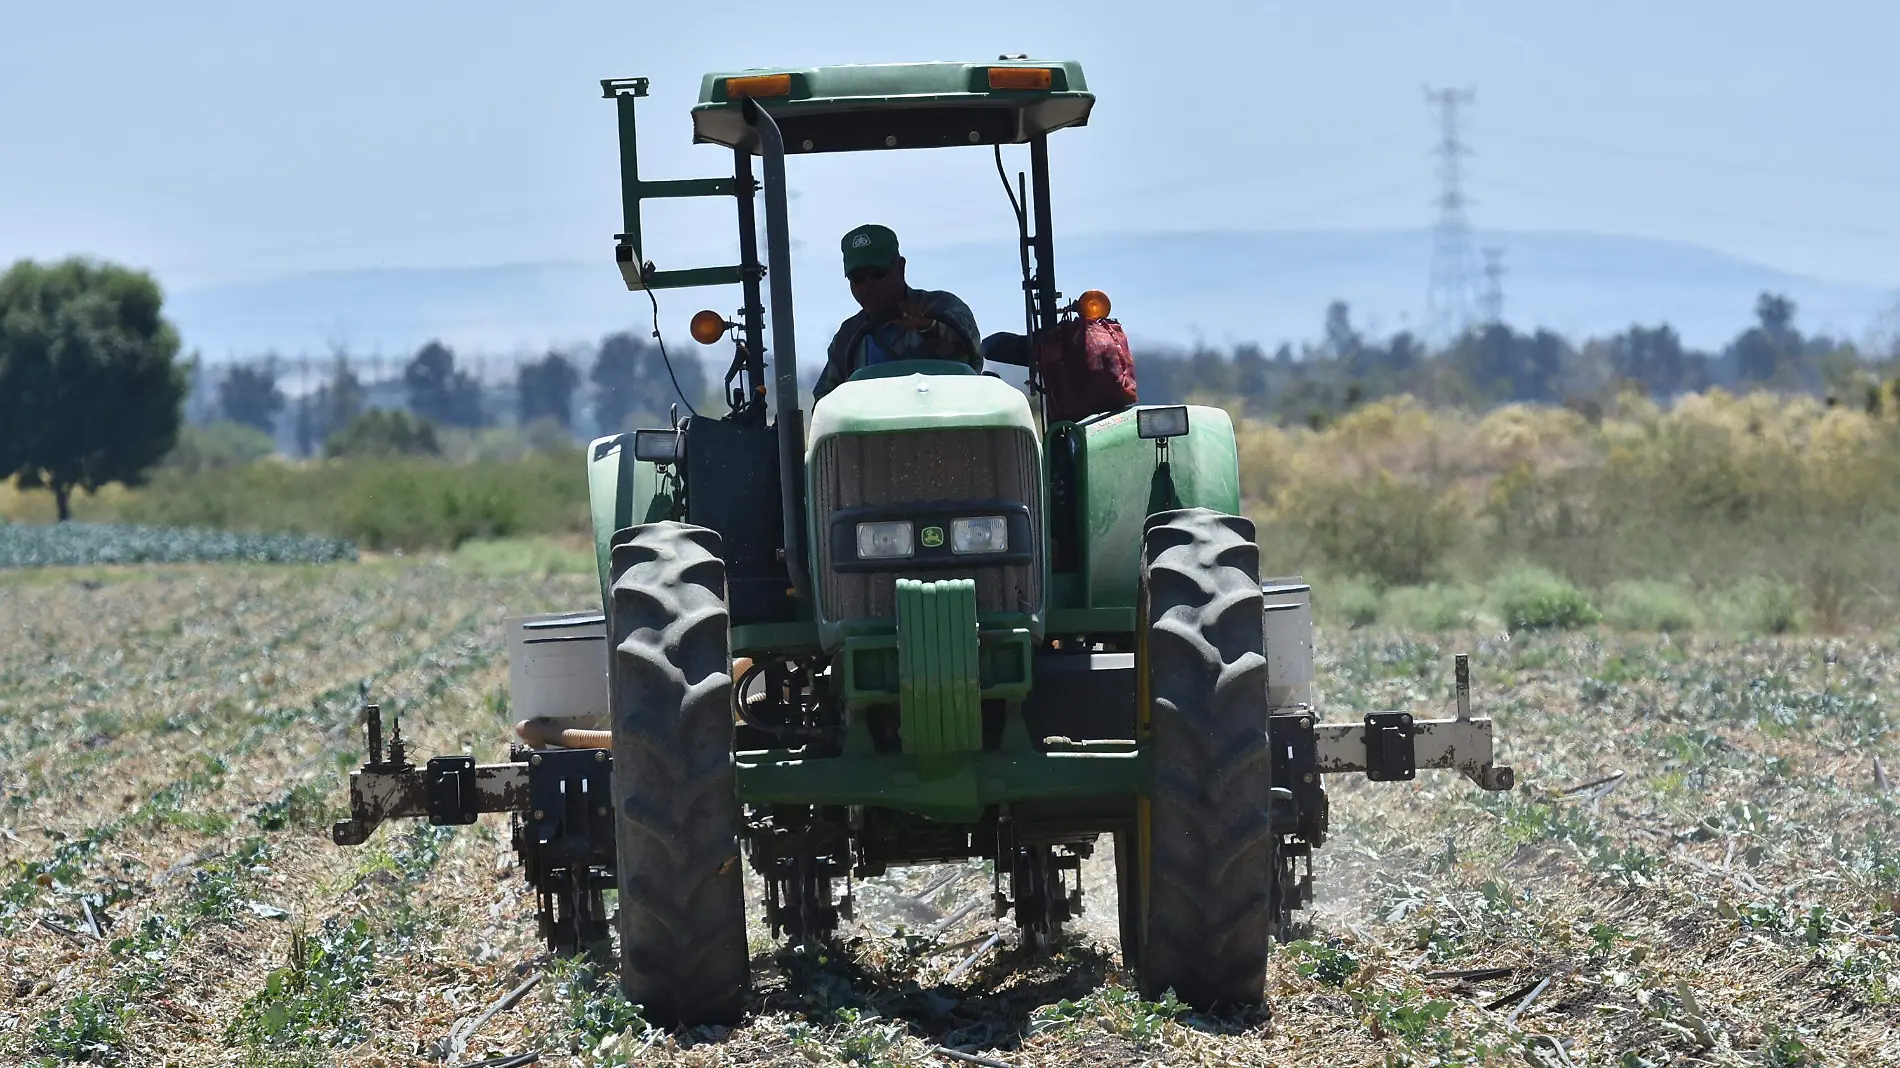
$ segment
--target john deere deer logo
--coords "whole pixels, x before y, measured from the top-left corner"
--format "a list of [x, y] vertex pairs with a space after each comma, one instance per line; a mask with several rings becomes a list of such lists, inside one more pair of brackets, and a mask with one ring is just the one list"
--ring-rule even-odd
[[921, 543], [928, 548], [937, 548], [943, 545], [945, 538], [943, 529], [938, 526], [926, 526], [921, 532]]

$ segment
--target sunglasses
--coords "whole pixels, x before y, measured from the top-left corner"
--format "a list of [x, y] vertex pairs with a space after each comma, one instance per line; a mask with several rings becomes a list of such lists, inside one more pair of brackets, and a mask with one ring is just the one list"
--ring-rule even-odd
[[887, 277], [889, 273], [888, 268], [861, 268], [850, 273], [847, 277], [852, 284], [861, 284], [868, 281], [881, 281]]

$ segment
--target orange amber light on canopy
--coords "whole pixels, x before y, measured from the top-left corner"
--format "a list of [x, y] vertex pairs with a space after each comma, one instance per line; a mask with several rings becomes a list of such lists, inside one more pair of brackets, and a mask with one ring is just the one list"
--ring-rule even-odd
[[1106, 294], [1097, 290], [1090, 290], [1085, 292], [1078, 298], [1077, 305], [1078, 312], [1083, 318], [1091, 321], [1105, 319], [1111, 312], [1111, 302]]
[[989, 69], [988, 76], [990, 89], [1029, 90], [1050, 90], [1052, 86], [1052, 71], [1047, 68], [994, 67]]
[[691, 337], [703, 345], [711, 345], [717, 342], [727, 329], [728, 324], [717, 312], [710, 310], [702, 310], [693, 316], [690, 326]]
[[743, 97], [787, 96], [791, 93], [791, 74], [774, 74], [728, 78], [726, 82], [726, 91], [729, 99], [737, 99]]

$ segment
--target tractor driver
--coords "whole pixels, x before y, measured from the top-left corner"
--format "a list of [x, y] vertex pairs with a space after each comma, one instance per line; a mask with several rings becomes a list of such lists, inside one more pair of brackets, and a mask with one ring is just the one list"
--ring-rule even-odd
[[905, 265], [893, 230], [870, 223], [847, 232], [841, 241], [844, 269], [853, 296], [862, 310], [842, 323], [828, 350], [827, 363], [814, 388], [814, 399], [824, 396], [860, 368], [893, 360], [924, 359], [954, 360], [981, 370], [980, 337], [973, 315], [963, 301], [949, 292], [911, 289], [906, 282]]

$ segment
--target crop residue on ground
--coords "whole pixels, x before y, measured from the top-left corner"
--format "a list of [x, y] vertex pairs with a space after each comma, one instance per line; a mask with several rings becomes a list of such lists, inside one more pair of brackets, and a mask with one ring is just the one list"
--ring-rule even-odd
[[[508, 722], [500, 618], [588, 603], [588, 574], [533, 577], [396, 561], [336, 569], [175, 567], [86, 578], [0, 581], [0, 1061], [414, 1065], [442, 1055], [444, 1038], [462, 1033], [456, 1064], [535, 1049], [545, 1064], [683, 1063], [947, 1064], [938, 1045], [1015, 1065], [1254, 1064], [1768, 1065], [1900, 1063], [1900, 753], [1900, 645], [1892, 639], [1731, 640], [1602, 634], [1438, 634], [1428, 644], [1389, 629], [1320, 635], [1324, 711], [1335, 720], [1393, 706], [1436, 715], [1449, 699], [1451, 654], [1472, 653], [1478, 703], [1497, 717], [1502, 758], [1518, 768], [1518, 790], [1493, 796], [1442, 772], [1403, 786], [1334, 780], [1332, 837], [1316, 863], [1321, 902], [1300, 942], [1279, 949], [1269, 977], [1273, 1012], [1214, 1018], [1129, 994], [1118, 962], [1106, 841], [1088, 865], [1089, 909], [1054, 959], [1032, 959], [993, 934], [983, 867], [906, 869], [857, 887], [858, 917], [837, 946], [794, 954], [754, 933], [758, 996], [741, 1028], [660, 1034], [578, 965], [544, 961], [502, 819], [463, 829], [388, 826], [357, 850], [332, 847], [327, 832], [360, 746], [354, 713], [365, 685], [401, 723], [414, 752], [503, 756]], [[536, 974], [543, 977], [517, 1004], [471, 1029], [483, 1010]], [[1878, 792], [1876, 756], [1896, 789]]]

